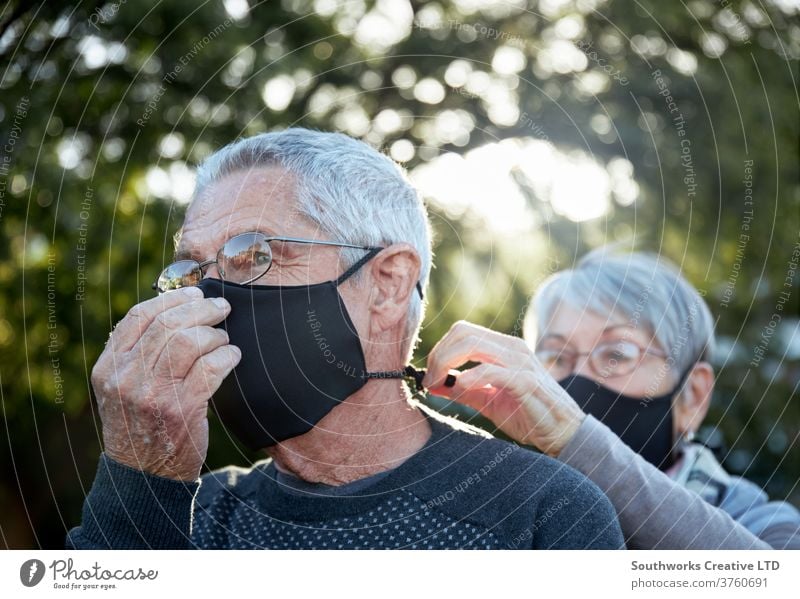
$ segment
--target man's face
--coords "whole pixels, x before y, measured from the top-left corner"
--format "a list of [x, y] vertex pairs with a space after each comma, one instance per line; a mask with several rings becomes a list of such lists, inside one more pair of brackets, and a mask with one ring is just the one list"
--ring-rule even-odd
[[[246, 171], [234, 172], [211, 185], [189, 206], [177, 250], [177, 258], [193, 258], [199, 261], [216, 258], [216, 253], [228, 239], [238, 234], [250, 231], [260, 231], [268, 235], [285, 236], [333, 241], [314, 224], [296, 212], [295, 180], [291, 174], [278, 165]], [[307, 285], [335, 279], [345, 270], [339, 259], [339, 248], [331, 246], [285, 242], [271, 242], [273, 261], [269, 271], [253, 284], [260, 285]], [[340, 286], [340, 292], [358, 332], [368, 332], [369, 314], [366, 305], [365, 291], [369, 286], [355, 289], [346, 283]], [[205, 277], [221, 278], [215, 264], [206, 269]]]

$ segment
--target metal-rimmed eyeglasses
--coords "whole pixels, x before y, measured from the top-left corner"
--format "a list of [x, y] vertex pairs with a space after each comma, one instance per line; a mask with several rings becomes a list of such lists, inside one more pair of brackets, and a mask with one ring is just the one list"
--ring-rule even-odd
[[[315, 240], [282, 236], [270, 236], [256, 230], [235, 235], [229, 239], [225, 243], [217, 252], [215, 259], [200, 261], [189, 259], [178, 260], [168, 265], [160, 274], [156, 281], [152, 284], [152, 288], [160, 293], [185, 287], [198, 285], [204, 276], [204, 269], [215, 263], [220, 276], [225, 281], [240, 284], [251, 284], [265, 275], [273, 264], [271, 242], [285, 242], [322, 245], [359, 249], [376, 252], [384, 248], [377, 246], [370, 246], [331, 241]], [[420, 297], [423, 297], [421, 285], [418, 281], [416, 287]]]

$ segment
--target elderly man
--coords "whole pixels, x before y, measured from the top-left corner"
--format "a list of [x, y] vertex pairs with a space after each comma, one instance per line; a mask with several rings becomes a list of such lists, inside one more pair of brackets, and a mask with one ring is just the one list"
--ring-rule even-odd
[[[431, 264], [429, 224], [420, 197], [396, 164], [367, 145], [343, 135], [294, 129], [243, 139], [216, 152], [199, 168], [196, 193], [181, 230], [175, 262], [164, 270], [155, 285], [163, 293], [134, 307], [115, 329], [91, 376], [103, 424], [104, 450], [83, 511], [82, 525], [68, 532], [67, 548], [620, 548], [624, 545], [614, 509], [595, 485], [572, 468], [433, 413], [411, 398], [402, 382], [423, 315], [423, 292]], [[200, 476], [208, 445], [208, 402], [229, 430], [250, 449], [263, 449], [270, 457], [247, 468], [232, 466]]]

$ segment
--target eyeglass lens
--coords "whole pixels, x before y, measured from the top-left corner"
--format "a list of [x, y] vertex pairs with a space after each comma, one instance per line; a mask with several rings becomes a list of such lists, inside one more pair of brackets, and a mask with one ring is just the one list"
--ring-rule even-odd
[[[227, 281], [240, 284], [246, 284], [263, 276], [269, 269], [272, 263], [272, 252], [267, 237], [261, 233], [254, 232], [237, 235], [228, 240], [218, 252], [216, 262], [220, 276]], [[162, 292], [199, 284], [203, 277], [201, 265], [196, 260], [179, 260], [166, 267], [159, 276], [157, 283], [158, 290]]]
[[[641, 350], [636, 344], [622, 340], [600, 344], [589, 354], [588, 361], [591, 368], [600, 377], [618, 376], [627, 374], [635, 368], [641, 356]], [[564, 347], [546, 346], [539, 348], [536, 352], [537, 357], [550, 372], [557, 378], [562, 378], [574, 372], [579, 354]]]

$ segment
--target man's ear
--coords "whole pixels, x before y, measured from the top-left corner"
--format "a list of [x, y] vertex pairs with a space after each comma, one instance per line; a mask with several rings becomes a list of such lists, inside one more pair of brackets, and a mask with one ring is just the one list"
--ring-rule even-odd
[[714, 383], [714, 370], [708, 362], [698, 362], [687, 377], [684, 387], [676, 403], [675, 410], [676, 430], [678, 437], [690, 431], [694, 433], [698, 430], [708, 411], [712, 395]]
[[410, 244], [398, 243], [389, 246], [378, 253], [369, 264], [373, 290], [369, 308], [375, 325], [379, 331], [389, 330], [406, 317], [409, 305], [415, 293], [421, 270], [421, 260], [416, 250]]

